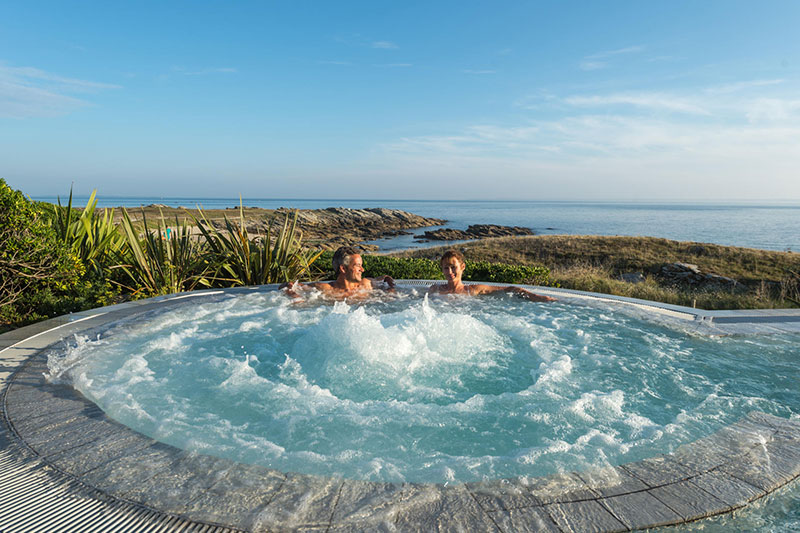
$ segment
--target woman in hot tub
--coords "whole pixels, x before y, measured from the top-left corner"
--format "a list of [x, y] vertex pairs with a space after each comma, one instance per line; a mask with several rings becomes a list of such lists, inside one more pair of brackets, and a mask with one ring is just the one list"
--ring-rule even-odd
[[555, 299], [544, 295], [538, 295], [516, 286], [493, 286], [481, 284], [464, 285], [461, 278], [466, 266], [464, 257], [460, 252], [453, 250], [447, 250], [440, 259], [440, 266], [446, 280], [445, 284], [432, 285], [428, 290], [428, 294], [462, 294], [474, 296], [495, 293], [513, 293], [519, 297], [530, 301], [543, 302], [555, 301]]

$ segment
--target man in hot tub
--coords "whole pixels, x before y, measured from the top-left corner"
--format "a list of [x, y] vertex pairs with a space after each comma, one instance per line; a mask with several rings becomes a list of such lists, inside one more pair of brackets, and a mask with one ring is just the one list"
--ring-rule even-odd
[[512, 293], [523, 299], [539, 302], [548, 302], [555, 301], [555, 298], [536, 294], [519, 287], [511, 286], [494, 286], [479, 284], [465, 285], [461, 279], [466, 266], [464, 257], [460, 252], [453, 250], [447, 250], [440, 259], [440, 266], [446, 280], [445, 284], [432, 285], [428, 290], [428, 294], [462, 294], [474, 296], [495, 293]]
[[391, 276], [382, 276], [374, 278], [366, 278], [362, 277], [364, 271], [362, 258], [359, 251], [353, 247], [343, 246], [336, 250], [332, 259], [332, 265], [337, 278], [331, 282], [318, 282], [305, 284], [295, 283], [282, 285], [288, 295], [295, 297], [301, 296], [300, 292], [313, 288], [321, 292], [325, 298], [340, 300], [347, 298], [352, 299], [359, 299], [368, 297], [374, 290], [379, 289], [386, 291], [394, 291], [395, 283]]

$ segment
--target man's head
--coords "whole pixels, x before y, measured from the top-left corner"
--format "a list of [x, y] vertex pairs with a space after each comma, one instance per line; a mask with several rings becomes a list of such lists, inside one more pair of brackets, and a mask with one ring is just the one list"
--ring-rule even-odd
[[333, 255], [332, 262], [334, 273], [337, 278], [343, 274], [348, 281], [360, 281], [363, 270], [361, 259], [360, 252], [354, 248], [349, 246], [344, 246], [337, 249]]

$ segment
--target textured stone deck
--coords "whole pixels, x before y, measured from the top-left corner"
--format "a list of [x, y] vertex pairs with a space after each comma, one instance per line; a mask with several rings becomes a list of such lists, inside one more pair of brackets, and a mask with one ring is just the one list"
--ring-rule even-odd
[[[156, 527], [185, 531], [525, 531], [626, 531], [695, 520], [740, 508], [800, 476], [800, 423], [754, 411], [733, 425], [667, 454], [612, 468], [531, 478], [520, 478], [453, 485], [380, 483], [288, 473], [187, 452], [152, 440], [108, 418], [101, 410], [70, 387], [46, 383], [42, 375], [46, 370], [46, 348], [66, 337], [157, 306], [178, 305], [183, 301], [175, 297], [142, 302], [58, 319], [0, 336], [0, 379], [3, 423], [0, 429], [0, 531], [28, 531], [26, 523], [52, 531], [70, 522], [61, 530], [106, 531], [109, 524], [125, 524], [133, 531]], [[195, 297], [214, 297], [210, 292]]]

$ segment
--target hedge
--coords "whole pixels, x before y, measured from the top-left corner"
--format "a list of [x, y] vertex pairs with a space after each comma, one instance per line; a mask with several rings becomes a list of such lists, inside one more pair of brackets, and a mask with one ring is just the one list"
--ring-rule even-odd
[[[505, 283], [515, 283], [539, 285], [547, 285], [549, 281], [549, 269], [541, 266], [536, 267], [498, 263], [491, 263], [487, 261], [473, 261], [467, 260], [463, 279], [467, 281], [479, 281]], [[419, 258], [403, 258], [387, 256], [369, 255], [362, 255], [365, 271], [364, 275], [368, 277], [376, 277], [384, 275], [388, 275], [396, 279], [430, 279], [439, 280], [444, 279], [438, 263], [432, 260]], [[314, 265], [320, 271], [332, 276], [332, 251], [325, 251], [317, 260]]]

